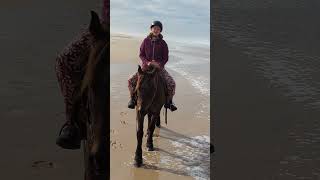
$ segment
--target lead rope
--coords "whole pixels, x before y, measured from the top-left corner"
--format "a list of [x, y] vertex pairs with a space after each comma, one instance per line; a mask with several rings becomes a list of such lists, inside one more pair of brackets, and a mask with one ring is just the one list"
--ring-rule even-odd
[[165, 108], [165, 123], [167, 126], [167, 108]]
[[163, 112], [164, 117], [165, 115], [165, 123], [167, 126], [167, 109], [166, 107], [164, 111]]
[[155, 46], [155, 39], [152, 39], [153, 45], [153, 49], [152, 60], [154, 60], [154, 56]]

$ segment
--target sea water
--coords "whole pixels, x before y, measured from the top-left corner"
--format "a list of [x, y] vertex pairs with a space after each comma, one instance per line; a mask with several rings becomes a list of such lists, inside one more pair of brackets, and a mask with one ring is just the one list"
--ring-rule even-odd
[[207, 44], [203, 44], [195, 43], [197, 44], [187, 43], [189, 44], [178, 42], [170, 42], [169, 47], [169, 61], [166, 66], [167, 68], [176, 72], [180, 75], [184, 77], [192, 86], [200, 96], [201, 100], [201, 104], [195, 104], [198, 108], [198, 112], [196, 112], [197, 118], [209, 120], [210, 118], [210, 57], [210, 46]]
[[[304, 118], [295, 121], [292, 119], [285, 119], [288, 124], [294, 124], [288, 129], [282, 129], [282, 131], [288, 131], [288, 138], [292, 143], [287, 147], [288, 151], [281, 159], [279, 172], [272, 175], [278, 179], [319, 179], [320, 175], [319, 160], [320, 138], [319, 123], [320, 95], [320, 75], [319, 71], [320, 65], [319, 37], [320, 25], [318, 22], [320, 2], [316, 1], [281, 0], [277, 1], [248, 0], [239, 2], [235, 0], [217, 1], [214, 6], [214, 11], [216, 15], [214, 22], [214, 29], [225, 42], [237, 49], [247, 57], [251, 67], [251, 71], [255, 73], [257, 77], [261, 77], [269, 82], [269, 87], [279, 92], [280, 96], [287, 98], [290, 105], [297, 106], [299, 110], [291, 113], [304, 114], [309, 114]], [[279, 114], [279, 116], [285, 116], [285, 114]]]

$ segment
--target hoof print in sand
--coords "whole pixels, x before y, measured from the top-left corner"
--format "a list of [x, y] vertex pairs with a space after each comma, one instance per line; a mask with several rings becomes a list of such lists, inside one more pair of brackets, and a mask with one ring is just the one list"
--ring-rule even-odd
[[120, 123], [124, 125], [125, 125], [129, 124], [124, 120], [120, 120]]
[[127, 115], [129, 113], [125, 112], [120, 112], [120, 115], [123, 116]]
[[32, 163], [32, 167], [39, 168], [54, 168], [54, 163], [49, 161], [35, 161]]
[[118, 131], [114, 129], [110, 129], [110, 134], [117, 134], [118, 132]]
[[110, 140], [110, 144], [113, 149], [123, 149], [123, 145], [120, 143], [119, 142], [119, 141], [114, 140]]

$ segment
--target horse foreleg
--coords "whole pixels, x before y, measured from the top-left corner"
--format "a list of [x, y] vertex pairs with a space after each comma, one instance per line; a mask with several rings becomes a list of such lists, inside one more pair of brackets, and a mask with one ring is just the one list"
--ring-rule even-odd
[[133, 164], [137, 167], [140, 167], [142, 164], [142, 147], [143, 131], [144, 115], [141, 111], [137, 110], [136, 128], [137, 144], [135, 155], [135, 164]]
[[148, 120], [148, 131], [147, 146], [146, 144], [148, 151], [154, 151], [153, 140], [153, 135], [155, 128], [156, 121], [157, 121], [160, 116], [161, 115], [153, 115], [151, 116], [150, 114], [150, 118]]

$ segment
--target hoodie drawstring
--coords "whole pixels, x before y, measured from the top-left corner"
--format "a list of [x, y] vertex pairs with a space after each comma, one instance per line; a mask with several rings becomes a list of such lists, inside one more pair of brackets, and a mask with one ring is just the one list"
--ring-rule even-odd
[[154, 60], [154, 56], [155, 48], [155, 40], [151, 41], [153, 42], [153, 49], [152, 60]]

